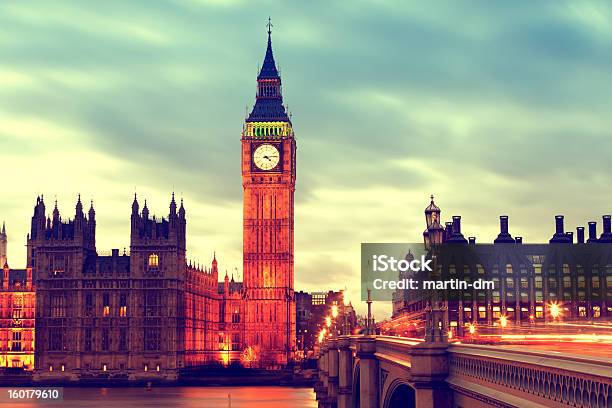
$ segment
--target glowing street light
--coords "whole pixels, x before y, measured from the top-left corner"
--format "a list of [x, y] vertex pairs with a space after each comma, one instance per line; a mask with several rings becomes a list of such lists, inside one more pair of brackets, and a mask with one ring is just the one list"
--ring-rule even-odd
[[555, 302], [551, 302], [549, 305], [549, 307], [550, 313], [553, 319], [553, 320], [558, 319], [561, 315], [561, 308], [559, 304]]
[[330, 328], [332, 323], [332, 320], [330, 316], [326, 316], [325, 319], [325, 321], [327, 328]]
[[338, 306], [334, 304], [334, 306], [333, 304], [331, 310], [332, 314], [332, 317], [335, 319], [338, 315]]
[[326, 331], [326, 330], [324, 327], [319, 333], [318, 338], [318, 342], [321, 343], [322, 343], [325, 337]]
[[499, 323], [502, 328], [504, 328], [506, 327], [508, 323], [507, 318], [505, 315], [501, 315], [499, 319]]
[[476, 331], [476, 327], [475, 324], [469, 323], [468, 326], [468, 328], [470, 335], [474, 335]]

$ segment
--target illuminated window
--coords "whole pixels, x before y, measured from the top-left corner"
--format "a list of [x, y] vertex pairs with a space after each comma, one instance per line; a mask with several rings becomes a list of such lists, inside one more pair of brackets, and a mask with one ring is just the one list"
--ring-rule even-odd
[[568, 264], [563, 264], [563, 273], [565, 274], [569, 274], [570, 272], [570, 268]]
[[486, 317], [486, 307], [484, 306], [479, 306], [478, 309], [478, 315], [479, 319], [485, 319]]
[[500, 302], [500, 292], [498, 291], [493, 291], [492, 294], [492, 301], [497, 303]]
[[507, 279], [506, 277], [506, 287], [509, 289], [513, 289], [514, 287], [514, 279], [512, 277], [508, 277]]
[[540, 276], [536, 276], [534, 279], [534, 284], [535, 288], [540, 289], [542, 288], [542, 277]]
[[506, 310], [507, 317], [510, 319], [514, 319], [515, 315], [515, 309], [512, 307], [507, 307]]
[[578, 309], [578, 313], [580, 317], [586, 317], [586, 307], [582, 306], [579, 306]]
[[481, 275], [482, 275], [486, 272], [485, 271], [482, 265], [480, 264], [478, 264], [476, 265], [477, 269], [477, 273]]
[[49, 365], [49, 371], [52, 372], [53, 370], [53, 366], [51, 365]]
[[542, 265], [540, 264], [536, 264], [532, 265], [534, 266], [534, 273], [537, 274], [541, 274], [542, 270]]
[[122, 317], [126, 317], [127, 315], [127, 295], [125, 294], [121, 294], [120, 297], [120, 308], [119, 315]]
[[14, 351], [21, 351], [22, 349], [22, 341], [21, 343], [22, 337], [22, 332], [20, 331], [13, 331], [12, 334], [12, 341], [11, 350]]
[[104, 293], [103, 296], [103, 316], [107, 317], [108, 316], [110, 315], [110, 294], [108, 293]]
[[500, 318], [501, 314], [501, 311], [499, 306], [494, 306], [492, 309], [492, 316], [495, 320], [496, 319]]
[[159, 372], [160, 370], [160, 366], [158, 363], [156, 366], [156, 371]]
[[571, 281], [571, 277], [569, 276], [564, 276], [563, 279], [563, 287], [566, 288], [571, 288], [572, 286]]
[[147, 372], [148, 370], [148, 366], [146, 363], [144, 366], [144, 372]]
[[511, 264], [507, 264], [506, 267], [506, 273], [508, 274], [512, 274], [513, 272], [513, 268]]
[[593, 318], [599, 318], [601, 315], [601, 308], [598, 306], [593, 306]]
[[65, 365], [62, 364], [61, 367], [61, 371], [64, 372], [65, 370]]
[[520, 280], [521, 288], [525, 289], [529, 288], [529, 286], [528, 281], [526, 277], [521, 277]]
[[154, 254], [150, 254], [148, 260], [148, 265], [150, 269], [154, 269], [158, 268], [159, 264], [159, 257], [157, 254], [153, 253]]
[[535, 317], [539, 319], [543, 318], [544, 317], [544, 313], [543, 308], [542, 306], [536, 306], [535, 311]]
[[471, 320], [472, 318], [472, 309], [469, 307], [465, 307], [464, 310], [464, 320]]

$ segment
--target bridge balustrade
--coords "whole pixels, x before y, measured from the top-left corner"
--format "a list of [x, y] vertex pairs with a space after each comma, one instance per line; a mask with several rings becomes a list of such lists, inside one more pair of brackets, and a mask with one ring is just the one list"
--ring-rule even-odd
[[492, 346], [453, 344], [383, 336], [362, 336], [344, 336], [326, 341], [319, 350], [319, 381], [315, 387], [320, 408], [384, 408], [405, 407], [434, 408], [467, 407], [556, 407], [612, 408], [612, 359], [554, 354], [526, 350], [504, 349]]

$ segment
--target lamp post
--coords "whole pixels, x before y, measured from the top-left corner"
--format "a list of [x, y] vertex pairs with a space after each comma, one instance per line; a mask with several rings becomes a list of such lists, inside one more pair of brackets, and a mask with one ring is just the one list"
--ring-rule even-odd
[[343, 334], [346, 335], [350, 335], [350, 330], [348, 318], [348, 310], [347, 310], [350, 303], [347, 296], [346, 295], [346, 291], [344, 291], [343, 294], [343, 301], [344, 309], [343, 307], [344, 319], [344, 327]]
[[366, 328], [366, 335], [370, 335], [374, 333], [371, 326], [372, 324], [371, 303], [372, 305], [371, 294], [371, 289], [368, 288], [367, 291], [367, 302], [366, 300], [368, 313], [367, 315]]

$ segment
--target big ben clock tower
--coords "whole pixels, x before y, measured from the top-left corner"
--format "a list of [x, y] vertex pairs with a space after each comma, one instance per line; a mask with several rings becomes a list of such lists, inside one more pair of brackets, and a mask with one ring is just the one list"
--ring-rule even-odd
[[257, 79], [256, 102], [244, 125], [241, 142], [242, 147], [243, 221], [243, 252], [244, 292], [246, 300], [245, 345], [254, 347], [263, 366], [270, 367], [285, 365], [291, 358], [296, 340], [294, 282], [294, 197], [296, 173], [296, 144], [291, 122], [283, 105], [281, 79], [274, 60], [271, 41], [271, 24], [268, 22], [268, 42], [264, 61]]

